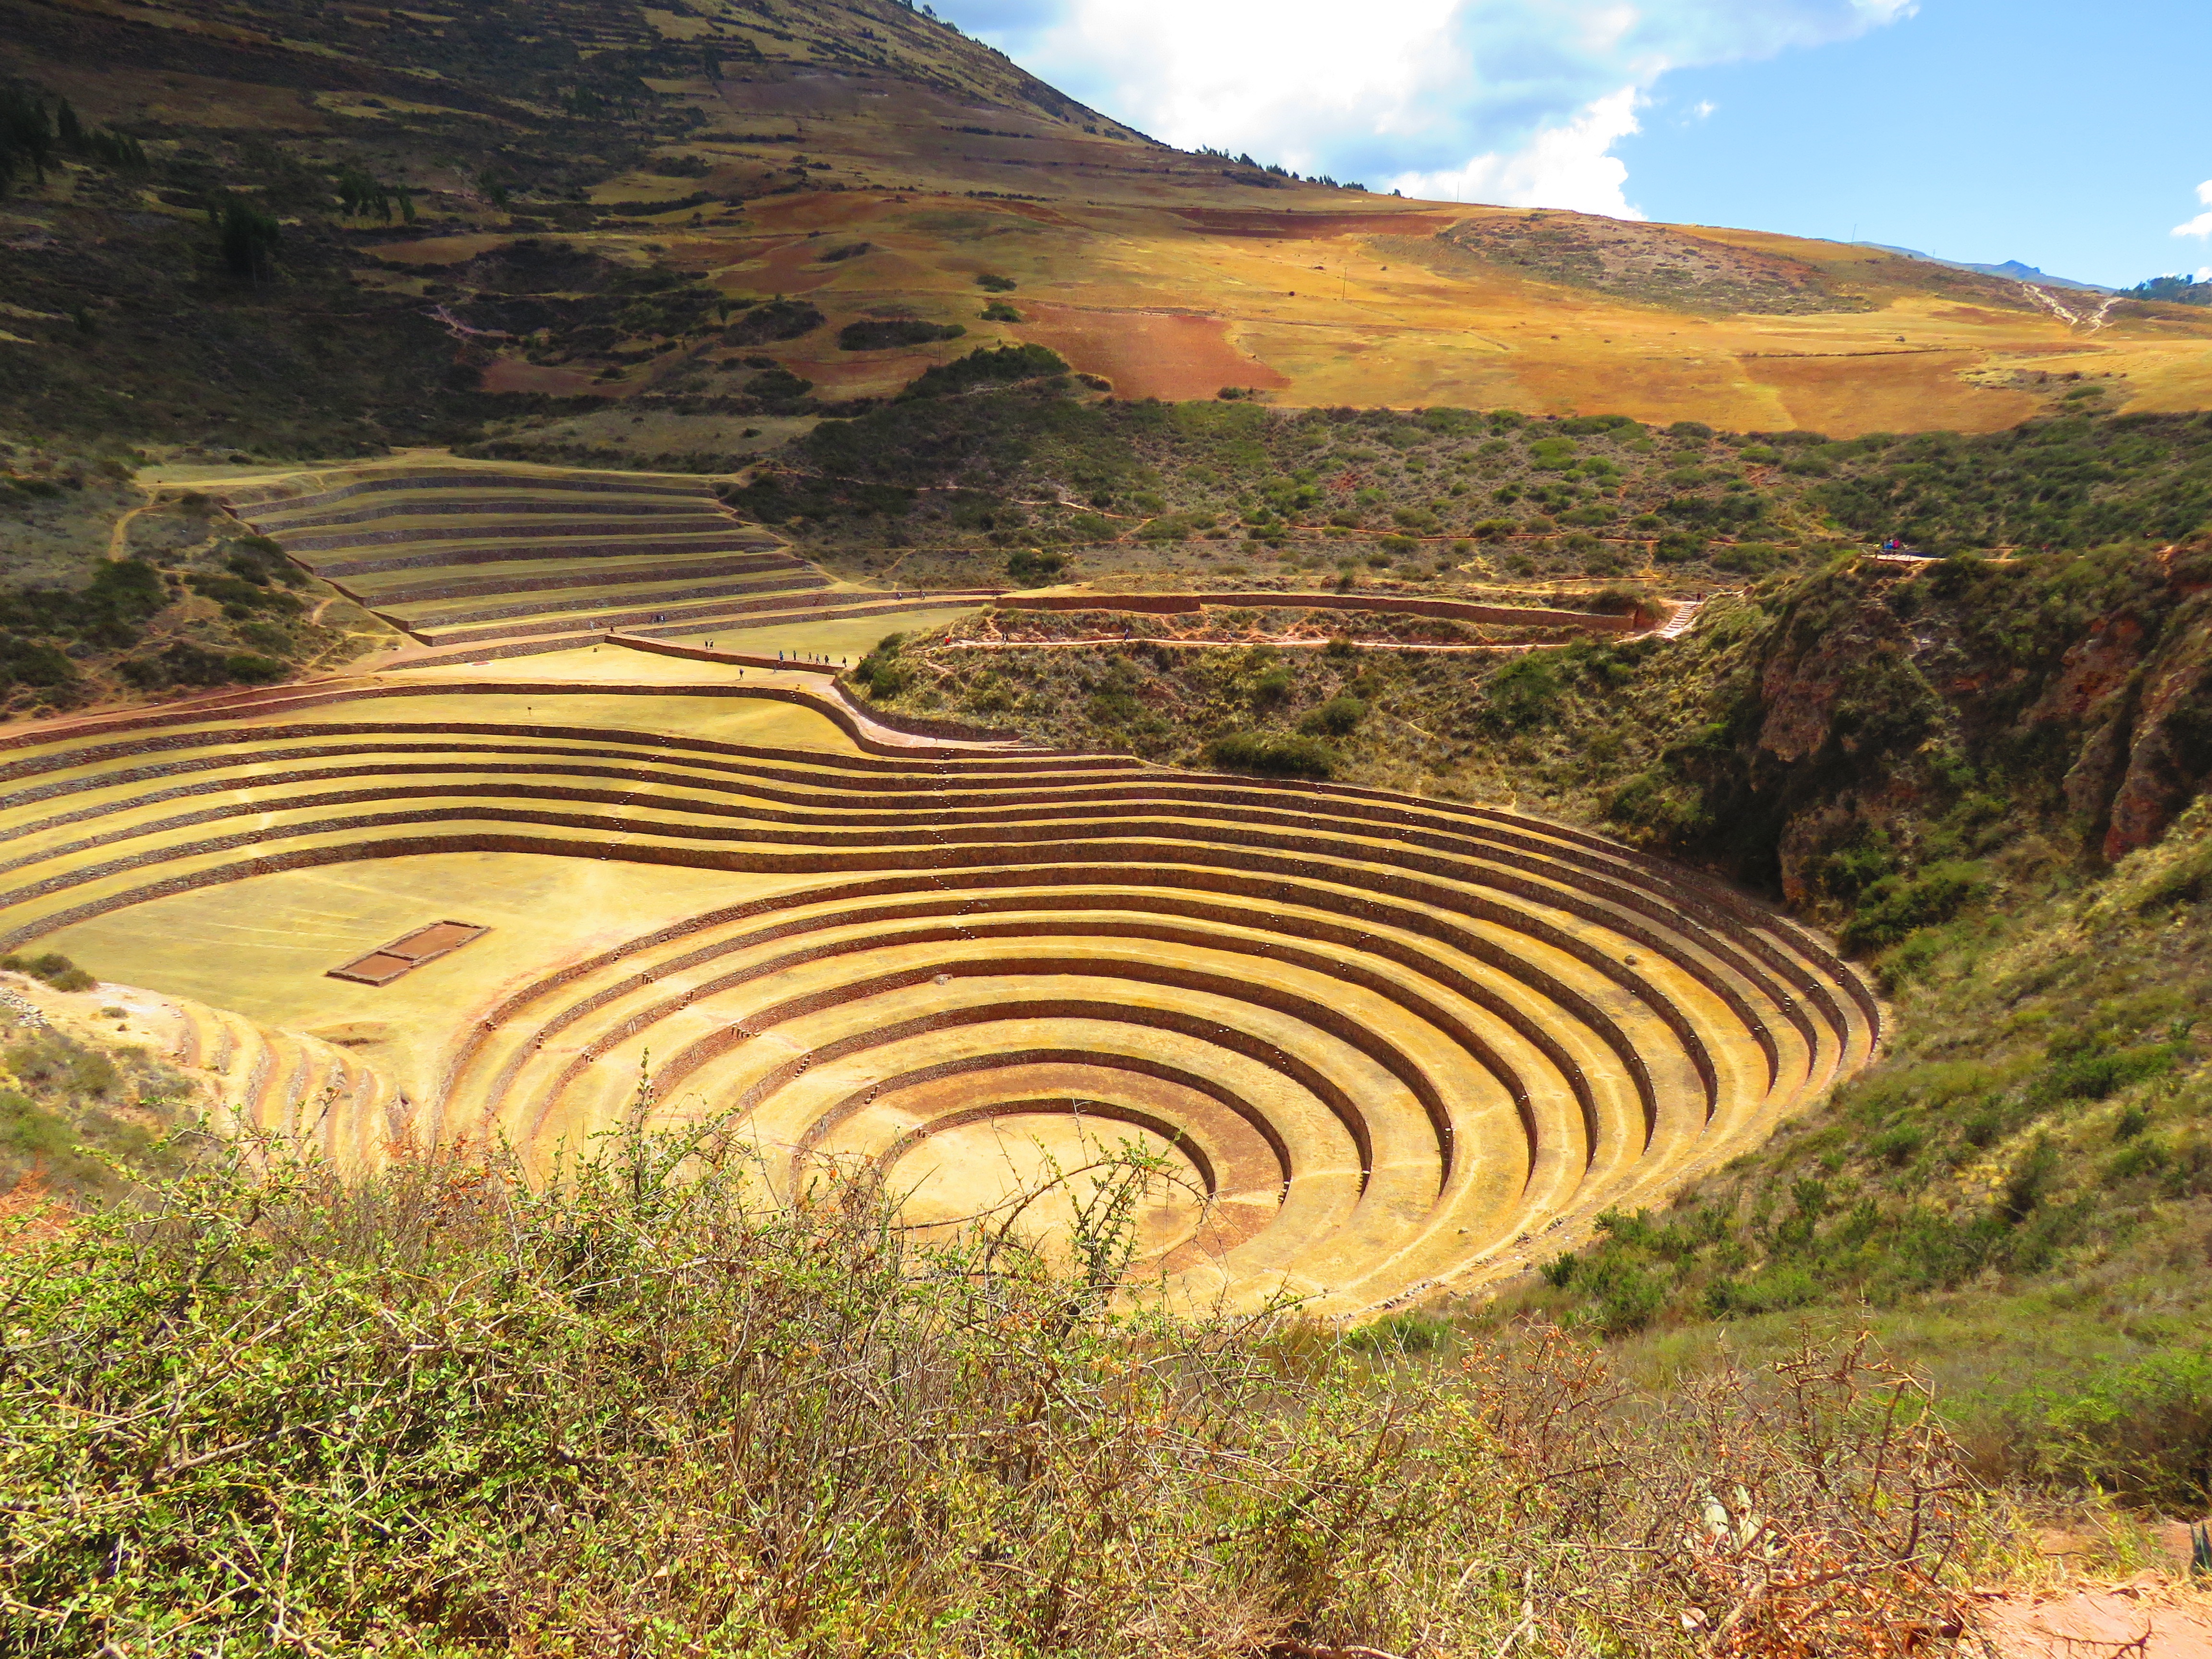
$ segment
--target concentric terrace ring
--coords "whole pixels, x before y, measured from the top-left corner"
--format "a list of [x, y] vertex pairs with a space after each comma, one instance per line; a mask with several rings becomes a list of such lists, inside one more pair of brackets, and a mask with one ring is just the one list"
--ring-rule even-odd
[[[775, 749], [583, 723], [409, 720], [409, 699], [452, 684], [307, 689], [12, 742], [0, 751], [0, 942], [9, 946], [162, 896], [307, 866], [463, 850], [772, 877], [759, 891], [476, 986], [428, 1098], [405, 1105], [418, 1137], [505, 1136], [547, 1169], [584, 1133], [632, 1120], [708, 1124], [757, 1148], [771, 1181], [788, 1194], [831, 1167], [879, 1170], [928, 1218], [994, 1212], [1025, 1181], [1063, 1175], [1091, 1149], [1140, 1142], [1175, 1188], [1142, 1218], [1147, 1262], [1183, 1294], [1250, 1301], [1285, 1289], [1350, 1313], [1499, 1277], [1558, 1249], [1607, 1207], [1650, 1202], [1746, 1146], [1869, 1057], [1881, 1012], [1862, 979], [1811, 934], [1739, 893], [1595, 836], [1505, 811], [1354, 788], [1162, 771], [1121, 757], [878, 744], [824, 701], [860, 752]], [[372, 1111], [326, 1113], [319, 1129], [334, 1152], [371, 1158], [392, 1134], [390, 1093]], [[544, 708], [570, 694], [807, 697], [756, 686], [528, 686]]]

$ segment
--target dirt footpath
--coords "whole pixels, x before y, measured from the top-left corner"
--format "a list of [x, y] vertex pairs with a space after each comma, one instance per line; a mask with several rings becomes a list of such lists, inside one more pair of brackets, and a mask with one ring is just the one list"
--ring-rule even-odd
[[1996, 1591], [1985, 1593], [1974, 1626], [1991, 1653], [2002, 1659], [2212, 1659], [2212, 1597], [2166, 1574], [2153, 1571], [2122, 1583], [2056, 1588], [2044, 1591]]

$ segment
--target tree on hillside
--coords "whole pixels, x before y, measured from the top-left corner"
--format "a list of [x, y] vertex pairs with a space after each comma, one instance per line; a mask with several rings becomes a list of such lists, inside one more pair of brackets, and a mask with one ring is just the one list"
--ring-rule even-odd
[[276, 218], [233, 196], [220, 204], [210, 204], [209, 214], [226, 267], [235, 276], [256, 278], [270, 274], [273, 268], [275, 250], [281, 240], [281, 228]]
[[2212, 306], [2212, 280], [2199, 280], [2183, 275], [2166, 275], [2149, 279], [2123, 293], [2125, 297], [2199, 306]]
[[17, 172], [27, 164], [41, 187], [46, 182], [46, 167], [53, 153], [55, 138], [46, 109], [41, 100], [22, 91], [0, 91], [0, 196], [4, 196]]
[[387, 185], [356, 165], [349, 164], [341, 168], [336, 182], [343, 216], [365, 218], [373, 213], [383, 222], [391, 222], [395, 207], [404, 222], [413, 223], [416, 216], [410, 191], [403, 185]]

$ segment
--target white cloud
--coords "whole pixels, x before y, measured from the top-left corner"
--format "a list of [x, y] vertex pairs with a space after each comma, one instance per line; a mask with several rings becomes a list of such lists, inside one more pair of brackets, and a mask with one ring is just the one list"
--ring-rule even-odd
[[2172, 234], [2178, 236], [2212, 237], [2212, 180], [2207, 180], [2197, 187], [2197, 193], [2199, 202], [2207, 207], [2207, 211], [2173, 228]]
[[1615, 142], [1638, 131], [1636, 88], [1628, 86], [1593, 101], [1576, 119], [1540, 131], [1518, 149], [1476, 156], [1463, 168], [1448, 172], [1404, 173], [1391, 182], [1406, 195], [1433, 200], [1565, 208], [1619, 218], [1642, 219], [1647, 216], [1626, 200], [1626, 164], [1608, 153]]
[[939, 9], [1064, 90], [1134, 126], [1186, 148], [1208, 143], [1293, 167], [1449, 195], [1453, 186], [1498, 199], [1628, 212], [1625, 169], [1609, 149], [1637, 130], [1635, 108], [1669, 70], [1755, 58], [1850, 38], [1911, 14], [1916, 0], [1375, 0], [1351, 8], [1338, 0], [939, 0]]
[[1715, 113], [1718, 106], [1715, 102], [1710, 100], [1704, 100], [1692, 106], [1689, 112], [1690, 119], [1703, 122]]

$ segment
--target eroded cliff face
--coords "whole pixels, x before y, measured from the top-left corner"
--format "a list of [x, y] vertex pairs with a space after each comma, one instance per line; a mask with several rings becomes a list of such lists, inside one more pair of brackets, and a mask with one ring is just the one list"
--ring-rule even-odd
[[2160, 642], [2138, 667], [2108, 729], [2113, 734], [2108, 747], [2116, 757], [2124, 751], [2125, 763], [2106, 809], [2101, 853], [2111, 860], [2157, 840], [2203, 787], [2212, 769], [2212, 599], [2200, 594], [2188, 599], [2168, 621]]
[[1714, 702], [1728, 704], [1727, 739], [1680, 763], [1704, 791], [1700, 826], [1677, 849], [1725, 865], [1800, 908], [1839, 921], [1878, 882], [1933, 860], [1978, 858], [2029, 831], [2092, 862], [2108, 861], [2156, 841], [2212, 779], [2212, 539], [2180, 546], [2006, 561], [1907, 563], [1867, 560], [1832, 571], [1772, 601], [1768, 621], [1718, 672]]

